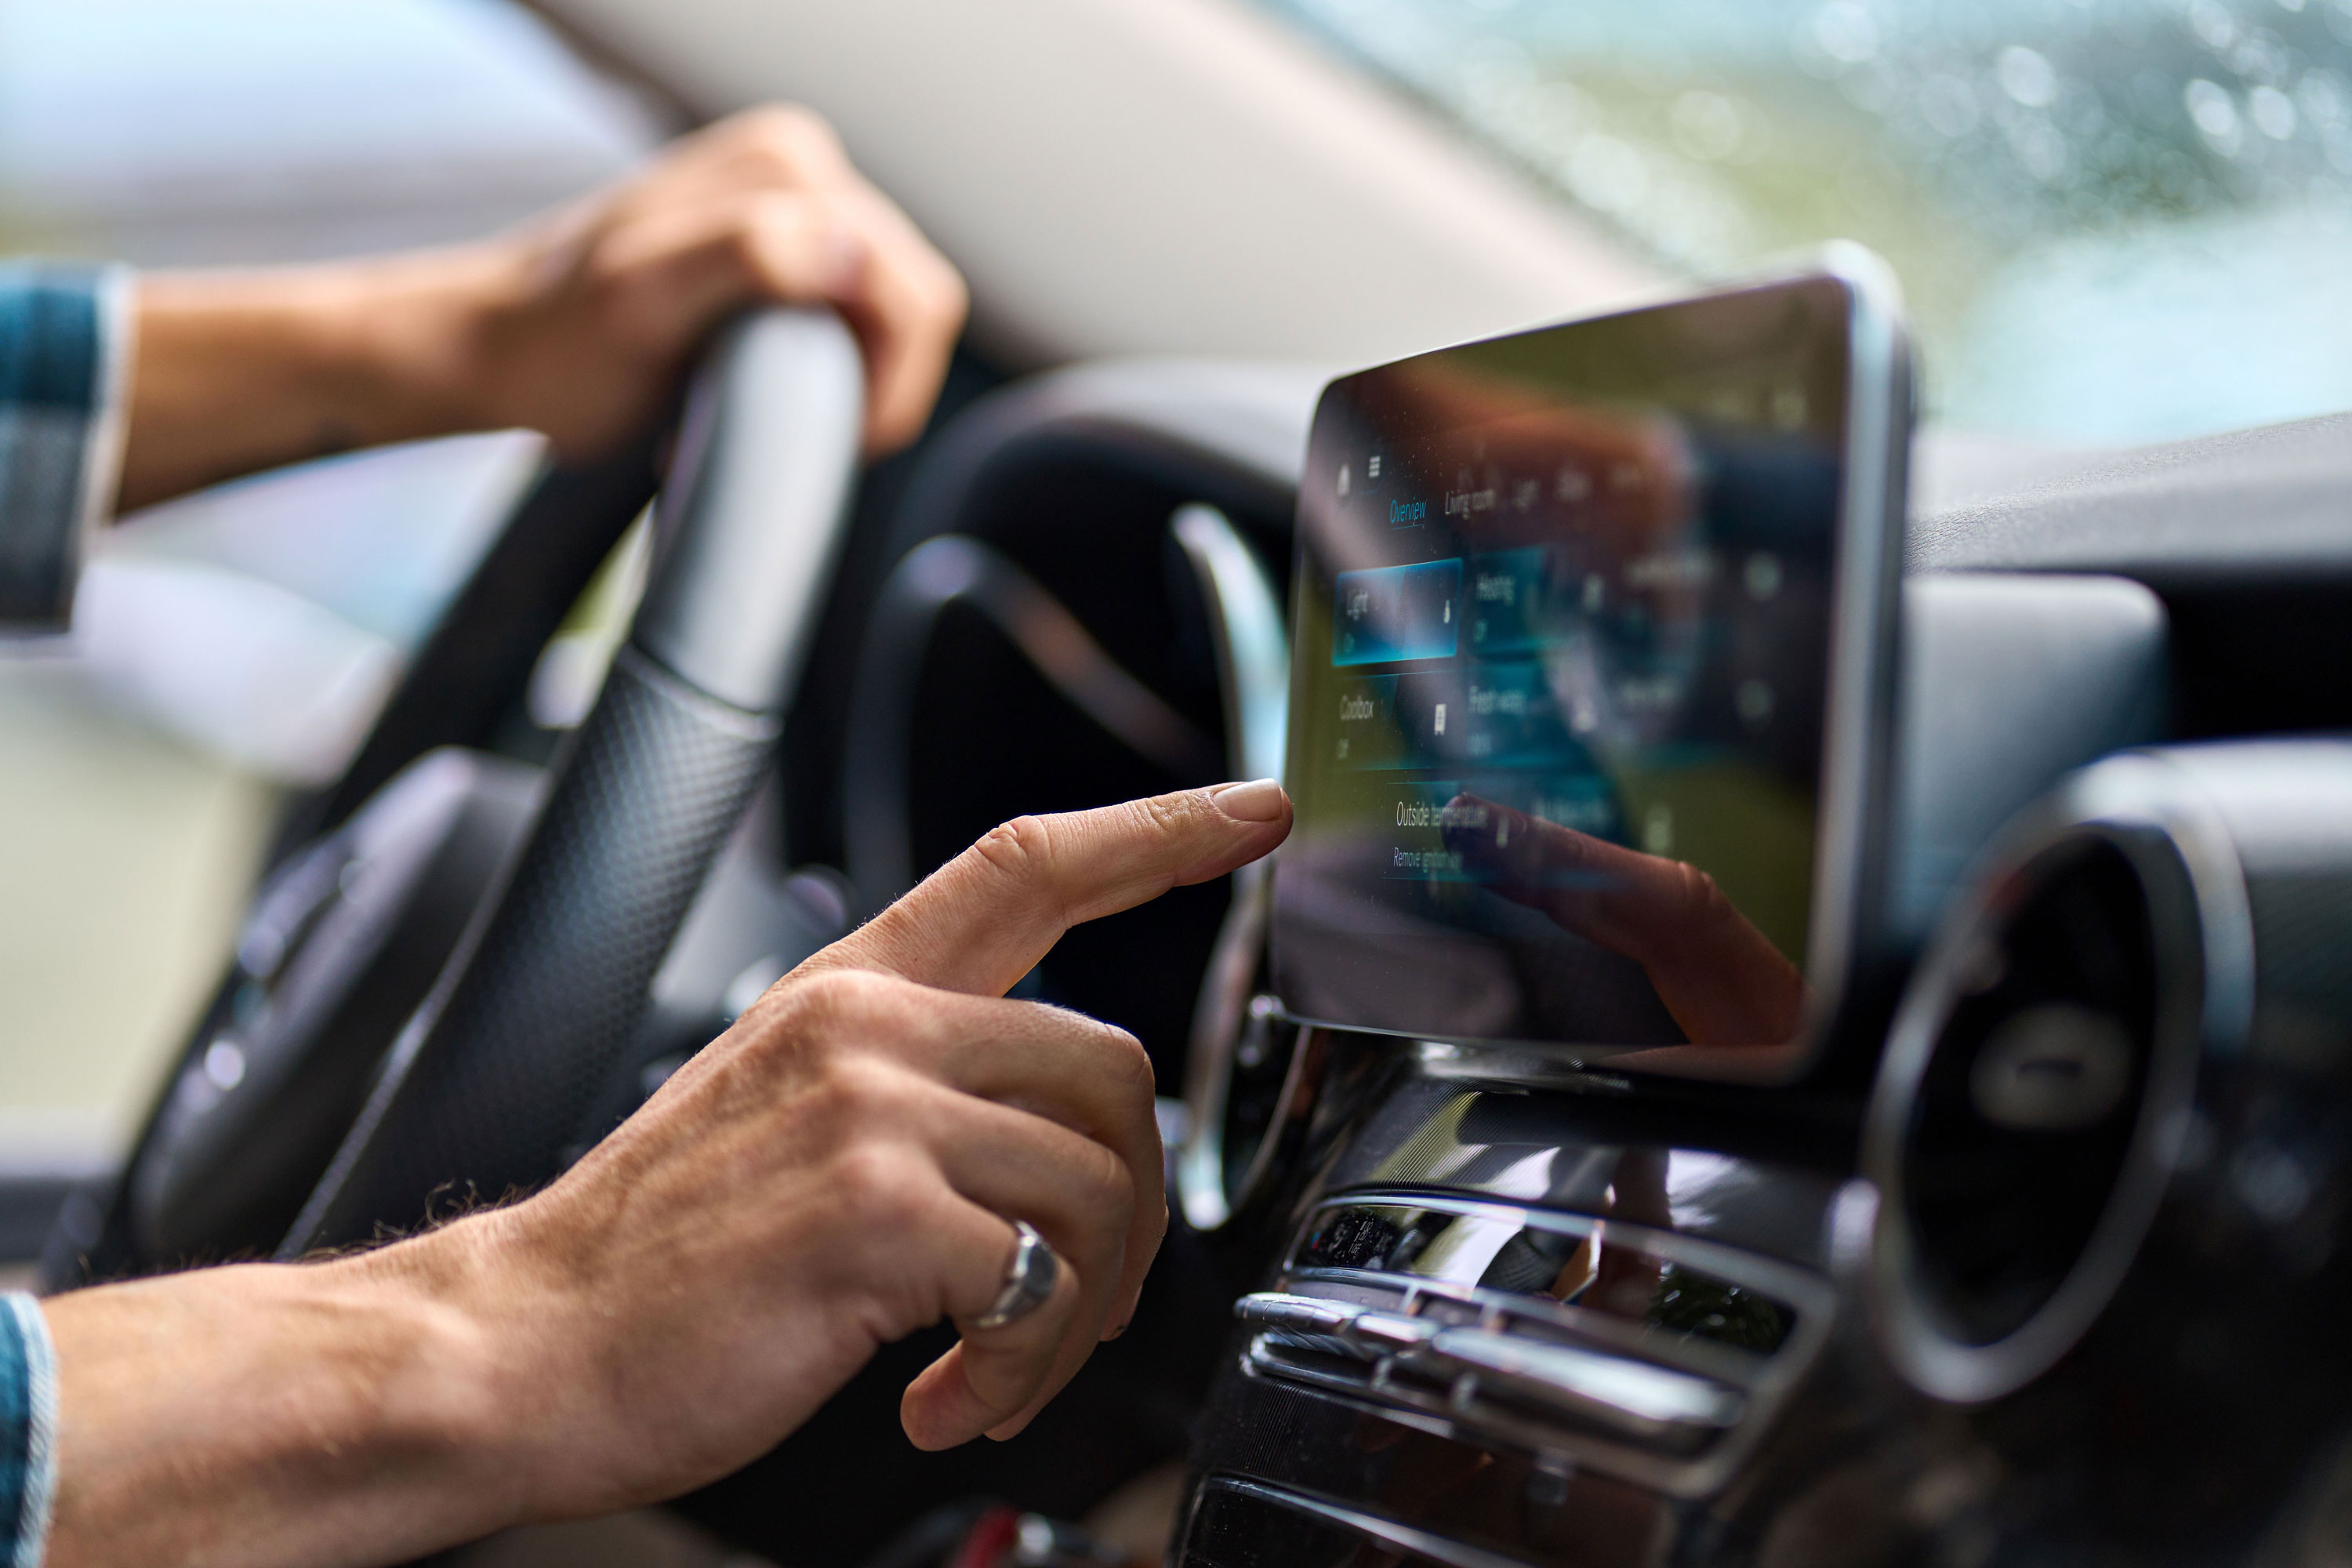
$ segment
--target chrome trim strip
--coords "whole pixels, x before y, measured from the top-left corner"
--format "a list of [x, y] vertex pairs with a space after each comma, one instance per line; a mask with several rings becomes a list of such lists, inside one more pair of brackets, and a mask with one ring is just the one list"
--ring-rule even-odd
[[1223, 1132], [1235, 1058], [1243, 1032], [1251, 1026], [1249, 1009], [1265, 952], [1272, 886], [1264, 860], [1239, 868], [1234, 875], [1232, 900], [1214, 942], [1197, 999], [1190, 1034], [1183, 1100], [1190, 1117], [1189, 1135], [1174, 1159], [1177, 1195], [1187, 1221], [1197, 1230], [1213, 1230], [1229, 1219], [1237, 1193], [1227, 1189]]
[[1270, 1330], [1252, 1343], [1251, 1356], [1271, 1370], [1294, 1370], [1267, 1351], [1284, 1345], [1377, 1363], [1367, 1373], [1368, 1388], [1391, 1388], [1394, 1363], [1426, 1376], [1465, 1378], [1453, 1390], [1452, 1407], [1467, 1411], [1487, 1385], [1553, 1406], [1570, 1417], [1596, 1422], [1641, 1439], [1727, 1430], [1739, 1424], [1748, 1404], [1738, 1390], [1706, 1377], [1612, 1352], [1368, 1310], [1341, 1310], [1311, 1299], [1267, 1294], [1236, 1302], [1236, 1315]]
[[1235, 778], [1281, 777], [1285, 762], [1290, 671], [1287, 624], [1280, 597], [1258, 556], [1221, 510], [1195, 502], [1178, 509], [1170, 521], [1170, 532], [1196, 574], [1206, 602], [1226, 720], [1228, 772]]
[[1275, 1292], [1259, 1292], [1239, 1298], [1234, 1304], [1234, 1315], [1244, 1321], [1265, 1328], [1311, 1334], [1336, 1334], [1346, 1329], [1368, 1309], [1353, 1303], [1333, 1302], [1312, 1297]]
[[1351, 1342], [1378, 1355], [1408, 1355], [1431, 1343], [1444, 1330], [1440, 1324], [1402, 1314], [1367, 1310], [1357, 1314], [1349, 1323], [1348, 1337]]
[[1450, 1389], [1428, 1391], [1395, 1381], [1386, 1366], [1373, 1369], [1368, 1380], [1278, 1359], [1262, 1336], [1242, 1359], [1242, 1372], [1253, 1379], [1300, 1386], [1349, 1408], [1449, 1439], [1487, 1447], [1501, 1445], [1532, 1454], [1566, 1456], [1575, 1462], [1674, 1497], [1702, 1497], [1718, 1489], [1752, 1444], [1744, 1430], [1729, 1433], [1697, 1457], [1685, 1457], [1634, 1444], [1604, 1430], [1577, 1431], [1493, 1404], [1458, 1405]]
[[[1490, 1378], [1502, 1388], [1643, 1436], [1685, 1429], [1727, 1430], [1738, 1424], [1747, 1403], [1738, 1394], [1709, 1380], [1624, 1356], [1475, 1329], [1446, 1329], [1433, 1336], [1424, 1360], [1443, 1371], [1456, 1365], [1476, 1375], [1483, 1390]], [[1456, 1389], [1457, 1403], [1466, 1403], [1463, 1390]]]
[[[1285, 760], [1290, 675], [1287, 622], [1282, 603], [1260, 559], [1222, 511], [1197, 502], [1178, 509], [1169, 530], [1197, 577], [1207, 608], [1226, 723], [1227, 773], [1235, 778], [1281, 777]], [[1234, 873], [1232, 902], [1215, 942], [1192, 1021], [1184, 1100], [1191, 1115], [1191, 1132], [1176, 1157], [1176, 1185], [1186, 1219], [1195, 1229], [1211, 1230], [1224, 1223], [1239, 1194], [1226, 1191], [1223, 1134], [1234, 1053], [1249, 1019], [1248, 1008], [1265, 954], [1270, 885], [1267, 864], [1260, 860]]]
[[1697, 1339], [1661, 1345], [1655, 1333], [1640, 1324], [1580, 1307], [1484, 1289], [1426, 1280], [1409, 1285], [1402, 1277], [1337, 1270], [1299, 1270], [1285, 1277], [1292, 1286], [1322, 1282], [1359, 1288], [1373, 1285], [1402, 1289], [1407, 1298], [1400, 1310], [1420, 1312], [1430, 1300], [1442, 1300], [1475, 1311], [1486, 1321], [1506, 1316], [1549, 1327], [1584, 1342], [1641, 1360], [1668, 1363], [1735, 1387], [1752, 1388], [1769, 1380], [1773, 1362], [1796, 1343], [1796, 1337], [1772, 1356]]
[[1309, 1348], [1375, 1362], [1386, 1357], [1405, 1356], [1420, 1352], [1448, 1327], [1444, 1323], [1346, 1302], [1277, 1292], [1257, 1292], [1236, 1300], [1234, 1310], [1239, 1320], [1305, 1342]]
[[1841, 545], [1832, 593], [1830, 669], [1817, 812], [1818, 834], [1806, 961], [1810, 1016], [1790, 1067], [1763, 1081], [1790, 1081], [1814, 1066], [1848, 994], [1866, 931], [1883, 913], [1886, 853], [1891, 832], [1895, 706], [1899, 668], [1900, 580], [1914, 390], [1899, 285], [1885, 262], [1862, 246], [1840, 240], [1822, 248], [1812, 266], [1847, 287], [1851, 302], [1846, 461], [1838, 522]]

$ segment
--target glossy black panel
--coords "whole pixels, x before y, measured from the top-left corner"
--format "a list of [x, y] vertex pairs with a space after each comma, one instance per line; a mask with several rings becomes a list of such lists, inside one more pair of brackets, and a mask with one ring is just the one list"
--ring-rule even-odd
[[[1367, 1060], [1385, 1061], [1394, 1076], [1376, 1100], [1350, 1107], [1351, 1123], [1322, 1174], [1325, 1192], [1357, 1186], [1420, 1186], [1635, 1222], [1817, 1268], [1824, 1261], [1820, 1217], [1836, 1186], [1834, 1169], [1850, 1149], [1851, 1124], [1829, 1123], [1812, 1137], [1763, 1114], [1727, 1117], [1702, 1105], [1657, 1104], [1625, 1097], [1606, 1079], [1585, 1079], [1583, 1091], [1535, 1091], [1497, 1084], [1492, 1076], [1528, 1065], [1525, 1058], [1495, 1061], [1443, 1046], [1410, 1045], [1345, 1034], [1332, 1036], [1333, 1057], [1365, 1072]], [[1692, 1142], [1679, 1149], [1664, 1140], [1677, 1124]]]
[[1317, 1495], [1234, 1478], [1217, 1478], [1204, 1489], [1186, 1535], [1188, 1559], [1210, 1568], [1387, 1568], [1395, 1563], [1428, 1564], [1433, 1568], [1509, 1568], [1515, 1560], [1455, 1539], [1423, 1530]]

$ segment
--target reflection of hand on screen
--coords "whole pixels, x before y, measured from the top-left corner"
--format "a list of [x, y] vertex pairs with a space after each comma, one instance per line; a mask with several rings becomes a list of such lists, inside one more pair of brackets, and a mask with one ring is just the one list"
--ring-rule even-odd
[[1559, 388], [1484, 367], [1475, 369], [1439, 362], [1407, 368], [1391, 376], [1390, 416], [1408, 428], [1439, 431], [1477, 429], [1485, 460], [1509, 473], [1549, 475], [1567, 463], [1591, 481], [1592, 489], [1576, 500], [1586, 529], [1610, 535], [1622, 554], [1640, 554], [1657, 535], [1679, 526], [1692, 510], [1696, 468], [1681, 422], [1659, 410], [1637, 412], [1587, 401], [1563, 402]]
[[[1497, 494], [1488, 509], [1465, 510], [1458, 516], [1505, 531], [1525, 528], [1532, 537], [1557, 530], [1563, 508], [1574, 517], [1575, 536], [1593, 551], [1594, 563], [1614, 566], [1650, 554], [1685, 529], [1696, 511], [1698, 467], [1681, 420], [1659, 411], [1633, 412], [1561, 403], [1559, 390], [1461, 366], [1432, 363], [1393, 368], [1384, 381], [1379, 423], [1408, 431], [1475, 432], [1475, 440], [1423, 455], [1428, 465], [1419, 481], [1433, 509], [1467, 503], [1468, 496], [1446, 492], [1514, 481], [1533, 486], [1536, 506]], [[1377, 508], [1339, 506], [1324, 520], [1328, 532], [1318, 542], [1332, 571], [1392, 564], [1394, 514]]]
[[1797, 969], [1729, 900], [1708, 875], [1685, 863], [1646, 855], [1466, 794], [1455, 797], [1446, 811], [1445, 839], [1496, 893], [1543, 913], [1568, 931], [1640, 963], [1671, 1016], [1693, 1045], [1728, 1047], [1780, 1046], [1794, 1037], [1801, 1020], [1805, 985]]

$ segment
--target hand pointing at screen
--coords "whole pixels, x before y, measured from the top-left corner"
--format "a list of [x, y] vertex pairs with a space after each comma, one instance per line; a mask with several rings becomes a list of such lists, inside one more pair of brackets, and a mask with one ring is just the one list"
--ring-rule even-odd
[[[1291, 805], [1268, 779], [1005, 824], [873, 921], [790, 973], [572, 1170], [535, 1196], [364, 1254], [309, 1265], [246, 1265], [75, 1292], [46, 1301], [61, 1384], [53, 1564], [359, 1564], [398, 1563], [513, 1523], [593, 1515], [675, 1495], [755, 1458], [806, 1418], [883, 1345], [945, 1317], [962, 1338], [906, 1390], [901, 1418], [911, 1440], [929, 1449], [1017, 1431], [1129, 1317], [1167, 1222], [1150, 1061], [1133, 1037], [1106, 1023], [1003, 994], [1072, 926], [1224, 874], [1269, 852], [1290, 830]], [[1041, 1269], [1018, 1271], [1020, 1226], [1037, 1232]]]

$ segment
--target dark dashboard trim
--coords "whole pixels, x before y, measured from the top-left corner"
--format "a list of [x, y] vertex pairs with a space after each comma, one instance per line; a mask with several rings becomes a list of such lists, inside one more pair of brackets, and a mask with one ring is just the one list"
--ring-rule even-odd
[[1417, 1556], [1450, 1568], [1530, 1568], [1524, 1560], [1474, 1546], [1359, 1508], [1348, 1506], [1308, 1491], [1230, 1476], [1212, 1476], [1202, 1489], [1201, 1505], [1219, 1492], [1238, 1496], [1329, 1523], [1372, 1543]]

